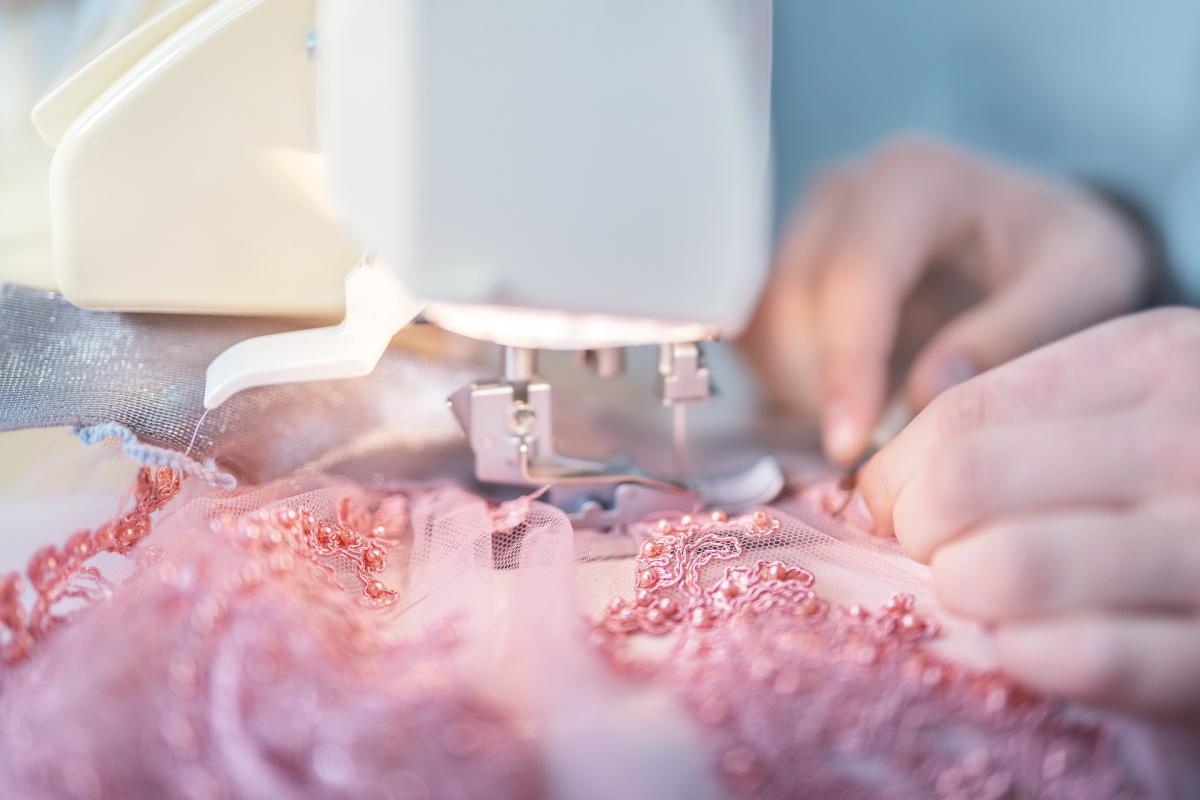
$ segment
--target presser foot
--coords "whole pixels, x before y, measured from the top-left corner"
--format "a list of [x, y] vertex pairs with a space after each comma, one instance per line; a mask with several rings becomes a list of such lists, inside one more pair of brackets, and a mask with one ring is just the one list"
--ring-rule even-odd
[[[534, 488], [549, 487], [549, 501], [565, 510], [575, 525], [601, 529], [639, 521], [655, 513], [695, 511], [710, 506], [736, 513], [772, 501], [784, 487], [783, 471], [773, 457], [764, 457], [748, 468], [732, 474], [682, 481], [660, 477], [625, 464], [576, 458], [558, 452], [554, 446], [552, 386], [536, 376], [536, 351], [506, 346], [503, 351], [503, 377], [469, 384], [450, 396], [448, 403], [469, 441], [473, 454], [476, 479], [485, 484]], [[710, 396], [709, 377], [694, 343], [664, 345], [660, 354], [661, 399], [668, 405], [700, 401]], [[676, 429], [676, 451], [678, 456], [684, 431]]]
[[582, 483], [578, 475], [576, 482], [559, 484], [551, 482], [547, 500], [565, 511], [573, 525], [580, 528], [607, 529], [643, 520], [656, 514], [671, 512], [692, 512], [711, 507], [734, 513], [741, 513], [766, 504], [775, 499], [784, 488], [785, 480], [780, 464], [772, 457], [764, 457], [747, 468], [734, 473], [691, 481], [686, 484], [671, 484], [651, 478], [649, 482], [639, 482], [635, 479], [616, 483]]

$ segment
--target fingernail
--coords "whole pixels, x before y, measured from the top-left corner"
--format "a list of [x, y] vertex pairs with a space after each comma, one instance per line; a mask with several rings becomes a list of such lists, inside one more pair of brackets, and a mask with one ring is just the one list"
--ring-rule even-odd
[[823, 425], [823, 436], [826, 453], [832, 460], [847, 464], [855, 458], [861, 445], [862, 432], [851, 416], [838, 406], [832, 406], [826, 410]]
[[971, 360], [964, 356], [955, 354], [939, 361], [930, 383], [931, 394], [930, 399], [978, 375], [980, 371]]

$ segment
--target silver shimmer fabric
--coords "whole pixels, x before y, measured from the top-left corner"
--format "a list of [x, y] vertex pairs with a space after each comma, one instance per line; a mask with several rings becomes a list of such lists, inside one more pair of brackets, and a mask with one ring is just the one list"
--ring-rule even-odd
[[243, 480], [266, 481], [353, 449], [392, 448], [419, 449], [456, 440], [454, 424], [444, 409], [444, 397], [470, 379], [466, 374], [392, 348], [372, 375], [358, 379], [256, 388], [241, 393], [206, 415], [202, 404], [205, 370], [215, 355], [241, 339], [299, 327], [294, 321], [104, 312], [79, 309], [55, 293], [3, 284], [0, 288], [0, 430], [57, 426], [93, 426], [111, 422], [130, 429], [144, 444], [214, 461], [223, 470]]

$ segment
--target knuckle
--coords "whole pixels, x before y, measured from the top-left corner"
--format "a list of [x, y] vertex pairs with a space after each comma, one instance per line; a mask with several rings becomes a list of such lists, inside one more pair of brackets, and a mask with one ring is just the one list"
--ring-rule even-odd
[[854, 168], [844, 162], [823, 167], [815, 176], [808, 194], [809, 199], [815, 202], [827, 200], [835, 196], [847, 187], [855, 175]]
[[1131, 338], [1136, 357], [1147, 359], [1162, 371], [1177, 371], [1179, 363], [1195, 360], [1200, 354], [1200, 316], [1194, 309], [1178, 308], [1163, 308], [1141, 314], [1136, 317], [1135, 330]]
[[962, 384], [944, 392], [931, 402], [930, 411], [934, 415], [935, 429], [940, 440], [949, 441], [982, 428], [988, 422], [989, 398], [988, 389], [976, 381]]
[[946, 162], [953, 152], [949, 146], [930, 138], [917, 135], [903, 135], [889, 141], [876, 150], [870, 158], [871, 169], [884, 173], [905, 172], [927, 169], [932, 166]]

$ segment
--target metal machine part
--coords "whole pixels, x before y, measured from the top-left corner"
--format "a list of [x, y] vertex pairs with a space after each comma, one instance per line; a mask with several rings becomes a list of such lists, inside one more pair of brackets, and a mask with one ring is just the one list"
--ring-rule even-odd
[[[580, 459], [560, 454], [554, 447], [551, 385], [537, 377], [537, 350], [504, 346], [502, 378], [468, 384], [450, 396], [448, 403], [469, 441], [474, 454], [475, 478], [484, 483], [535, 488], [550, 485], [549, 500], [567, 511], [573, 523], [598, 529], [641, 519], [654, 512], [699, 509], [711, 503], [734, 511], [768, 502], [783, 488], [782, 472], [773, 458], [764, 458], [750, 468], [734, 475], [694, 480], [669, 479], [648, 473], [627, 464]], [[706, 399], [711, 393], [707, 372], [695, 342], [663, 346], [668, 353], [660, 359], [664, 401], [674, 405]]]
[[695, 342], [677, 342], [660, 345], [659, 367], [661, 400], [664, 405], [670, 406], [682, 403], [702, 402], [708, 400], [712, 393], [711, 376], [703, 361], [703, 355], [699, 344]]
[[606, 380], [616, 379], [625, 373], [625, 359], [624, 348], [618, 347], [602, 347], [580, 351], [580, 364], [587, 367], [599, 378]]

